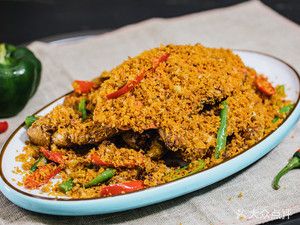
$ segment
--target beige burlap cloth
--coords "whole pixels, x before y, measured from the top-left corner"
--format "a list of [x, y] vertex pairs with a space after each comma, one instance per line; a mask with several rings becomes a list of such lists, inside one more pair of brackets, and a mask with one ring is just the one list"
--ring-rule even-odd
[[[146, 49], [169, 43], [191, 44], [199, 42], [207, 46], [256, 50], [271, 54], [283, 59], [300, 71], [300, 29], [298, 25], [294, 24], [276, 13], [258, 1], [250, 1], [236, 6], [199, 13], [171, 19], [153, 19], [119, 29], [113, 32], [72, 43], [58, 45], [35, 42], [29, 46], [41, 59], [44, 67], [42, 81], [36, 94], [29, 102], [25, 109], [17, 116], [8, 120], [10, 125], [9, 131], [0, 135], [1, 146], [12, 131], [23, 121], [25, 116], [34, 112], [44, 105], [72, 89], [70, 83], [75, 79], [89, 79], [98, 75], [100, 71], [107, 70], [120, 63], [128, 56], [133, 56]], [[272, 220], [300, 212], [300, 170], [292, 171], [282, 179], [282, 188], [277, 191], [271, 190], [271, 181], [276, 172], [284, 165], [295, 150], [300, 147], [300, 123], [282, 143], [268, 155], [242, 172], [211, 186], [187, 195], [155, 205], [119, 213], [104, 215], [84, 217], [68, 217], [48, 216], [30, 212], [17, 207], [0, 194], [0, 224], [147, 224], [254, 224]]]

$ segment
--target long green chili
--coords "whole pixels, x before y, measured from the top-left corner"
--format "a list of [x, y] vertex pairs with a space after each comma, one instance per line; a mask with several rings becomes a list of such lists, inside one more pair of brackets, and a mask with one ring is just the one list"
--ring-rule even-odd
[[275, 189], [275, 190], [279, 189], [279, 181], [283, 175], [284, 175], [291, 170], [295, 168], [300, 168], [300, 149], [296, 151], [293, 156], [289, 161], [288, 163], [275, 177], [272, 184], [273, 189]]
[[111, 169], [109, 168], [107, 169], [103, 172], [97, 176], [92, 180], [83, 186], [86, 188], [88, 188], [92, 186], [99, 185], [97, 184], [102, 183], [112, 178], [114, 175], [116, 171], [115, 169]]
[[82, 98], [79, 103], [78, 108], [79, 112], [81, 112], [82, 116], [82, 121], [83, 121], [87, 118], [86, 103], [86, 99], [84, 98]]
[[172, 180], [177, 180], [177, 179], [185, 177], [199, 172], [204, 169], [206, 164], [205, 165], [205, 161], [200, 159], [196, 162], [200, 165], [197, 165], [197, 166], [194, 170], [184, 175], [179, 174], [182, 172], [182, 171], [187, 169], [188, 167], [189, 166], [185, 166], [181, 168], [176, 170], [175, 173], [174, 179]]
[[228, 111], [229, 109], [227, 101], [226, 100], [221, 103], [221, 105], [224, 107], [221, 109], [220, 116], [220, 120], [221, 118], [220, 125], [217, 135], [217, 142], [215, 152], [215, 157], [217, 160], [220, 156], [221, 151], [225, 150], [226, 146], [227, 134], [227, 129], [228, 115]]

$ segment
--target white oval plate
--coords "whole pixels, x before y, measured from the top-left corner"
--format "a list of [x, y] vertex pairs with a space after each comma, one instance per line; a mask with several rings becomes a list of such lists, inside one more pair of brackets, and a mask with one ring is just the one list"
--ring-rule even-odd
[[[25, 144], [27, 138], [26, 131], [23, 124], [13, 133], [4, 145], [0, 157], [0, 188], [2, 192], [7, 198], [20, 207], [33, 211], [42, 213], [58, 215], [88, 215], [109, 213], [141, 207], [174, 198], [202, 188], [219, 181], [243, 169], [258, 160], [278, 145], [298, 121], [300, 114], [299, 94], [300, 86], [300, 78], [296, 71], [290, 66], [283, 61], [267, 55], [251, 51], [235, 50], [234, 52], [240, 56], [245, 64], [266, 75], [274, 85], [280, 84], [284, 84], [286, 88], [287, 98], [295, 102], [295, 106], [292, 112], [280, 127], [250, 149], [221, 164], [193, 175], [165, 184], [128, 194], [112, 197], [92, 199], [80, 199], [54, 198], [38, 190], [28, 190], [17, 185], [17, 182], [22, 180], [21, 175], [13, 173], [14, 167], [21, 167], [20, 163], [16, 162], [15, 158], [22, 150]], [[44, 115], [50, 111], [57, 105], [63, 102], [64, 96], [59, 99], [51, 103], [37, 112], [40, 115]]]

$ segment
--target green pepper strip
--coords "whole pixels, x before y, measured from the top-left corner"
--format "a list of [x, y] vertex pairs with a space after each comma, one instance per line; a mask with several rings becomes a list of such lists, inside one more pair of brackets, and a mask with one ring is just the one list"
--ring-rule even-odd
[[278, 188], [279, 190], [279, 181], [283, 175], [284, 175], [291, 170], [295, 168], [300, 168], [300, 148], [299, 150], [295, 152], [293, 156], [289, 161], [288, 163], [275, 177], [272, 184], [273, 189], [277, 190]]
[[228, 113], [228, 109], [229, 109], [227, 101], [226, 100], [221, 103], [221, 105], [224, 107], [221, 109], [220, 116], [221, 120], [220, 122], [220, 126], [217, 135], [217, 142], [215, 152], [215, 157], [217, 160], [220, 156], [221, 151], [225, 150], [226, 146], [227, 134], [226, 129], [227, 131]]
[[25, 120], [25, 124], [28, 129], [38, 118], [38, 117], [31, 115], [33, 116], [27, 116]]
[[84, 98], [82, 99], [81, 99], [79, 104], [78, 106], [78, 110], [81, 112], [82, 116], [82, 121], [83, 121], [87, 118], [86, 105], [86, 99]]
[[72, 190], [73, 186], [74, 186], [73, 179], [72, 178], [68, 179], [68, 180], [64, 182], [59, 185], [60, 190], [61, 190], [65, 193], [71, 190]]
[[[205, 161], [201, 160], [198, 160], [199, 166], [194, 170], [187, 174], [183, 176], [179, 175], [175, 176], [173, 180], [176, 180], [180, 178], [186, 177], [193, 174], [197, 173], [204, 169], [205, 165]], [[187, 169], [188, 166], [185, 166], [181, 168], [176, 170], [175, 172], [179, 173], [180, 172], [183, 170]]]
[[279, 117], [277, 116], [275, 116], [272, 121], [272, 123], [276, 123], [279, 119]]
[[40, 156], [35, 162], [30, 169], [31, 172], [33, 172], [38, 168], [38, 164], [43, 160], [47, 161], [45, 160], [47, 159], [43, 156]]
[[[294, 104], [288, 104], [290, 105], [283, 106], [283, 107], [279, 109], [279, 113], [282, 114], [284, 114], [290, 112], [291, 108], [292, 110], [294, 106]], [[272, 123], [276, 123], [279, 119], [279, 117], [277, 116], [275, 116], [272, 121]]]
[[112, 178], [114, 175], [116, 171], [115, 169], [111, 169], [109, 168], [107, 169], [103, 172], [97, 176], [92, 180], [83, 186], [86, 188], [88, 188], [92, 186], [99, 185], [97, 184], [102, 183]]

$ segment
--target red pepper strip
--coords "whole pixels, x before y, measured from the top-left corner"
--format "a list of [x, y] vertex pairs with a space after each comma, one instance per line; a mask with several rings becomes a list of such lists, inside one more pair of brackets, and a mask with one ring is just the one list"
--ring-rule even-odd
[[275, 90], [275, 89], [271, 84], [265, 77], [261, 76], [256, 76], [255, 80], [255, 84], [259, 91], [260, 91], [265, 94], [265, 95], [270, 96], [274, 95], [276, 91]]
[[0, 123], [0, 133], [4, 133], [8, 128], [8, 124], [7, 121], [3, 121], [1, 122]]
[[[143, 69], [139, 75], [133, 80], [132, 81], [128, 81], [125, 85], [116, 91], [107, 95], [106, 98], [109, 99], [115, 99], [129, 92], [137, 86], [145, 76], [146, 71]], [[152, 68], [155, 72], [155, 70], [159, 65], [161, 63], [167, 60], [170, 54], [168, 52], [157, 59], [154, 60], [152, 66]]]
[[90, 156], [91, 158], [92, 164], [100, 166], [110, 166], [110, 164], [105, 162], [101, 160], [100, 156], [96, 153], [92, 153]]
[[55, 164], [51, 163], [40, 167], [34, 172], [30, 174], [25, 178], [24, 182], [24, 186], [27, 188], [31, 189], [35, 189], [49, 182], [49, 180], [57, 175], [61, 170], [61, 168], [60, 167], [56, 167]]
[[160, 63], [167, 61], [167, 60], [170, 55], [171, 54], [167, 53], [161, 56], [161, 57], [154, 60], [153, 62], [153, 66], [152, 67], [154, 70], [158, 67]]
[[93, 89], [91, 88], [95, 87], [95, 83], [91, 81], [85, 81], [79, 80], [75, 80], [72, 84], [73, 87], [75, 92], [80, 94], [84, 93], [88, 93]]
[[115, 184], [107, 186], [102, 188], [100, 192], [100, 196], [110, 196], [122, 194], [128, 193], [143, 189], [145, 188], [143, 181], [139, 180], [135, 180], [137, 181], [130, 181], [118, 184]]
[[40, 150], [41, 154], [42, 152], [46, 158], [51, 161], [55, 162], [59, 164], [63, 164], [64, 162], [63, 157], [62, 159], [63, 154], [59, 152], [53, 152], [48, 150], [43, 147], [41, 147]]
[[134, 87], [138, 85], [144, 77], [145, 75], [145, 70], [143, 69], [141, 73], [133, 80], [132, 81], [128, 81], [125, 85], [116, 91], [111, 93], [106, 96], [107, 99], [115, 99], [125, 94], [126, 93], [131, 91]]

